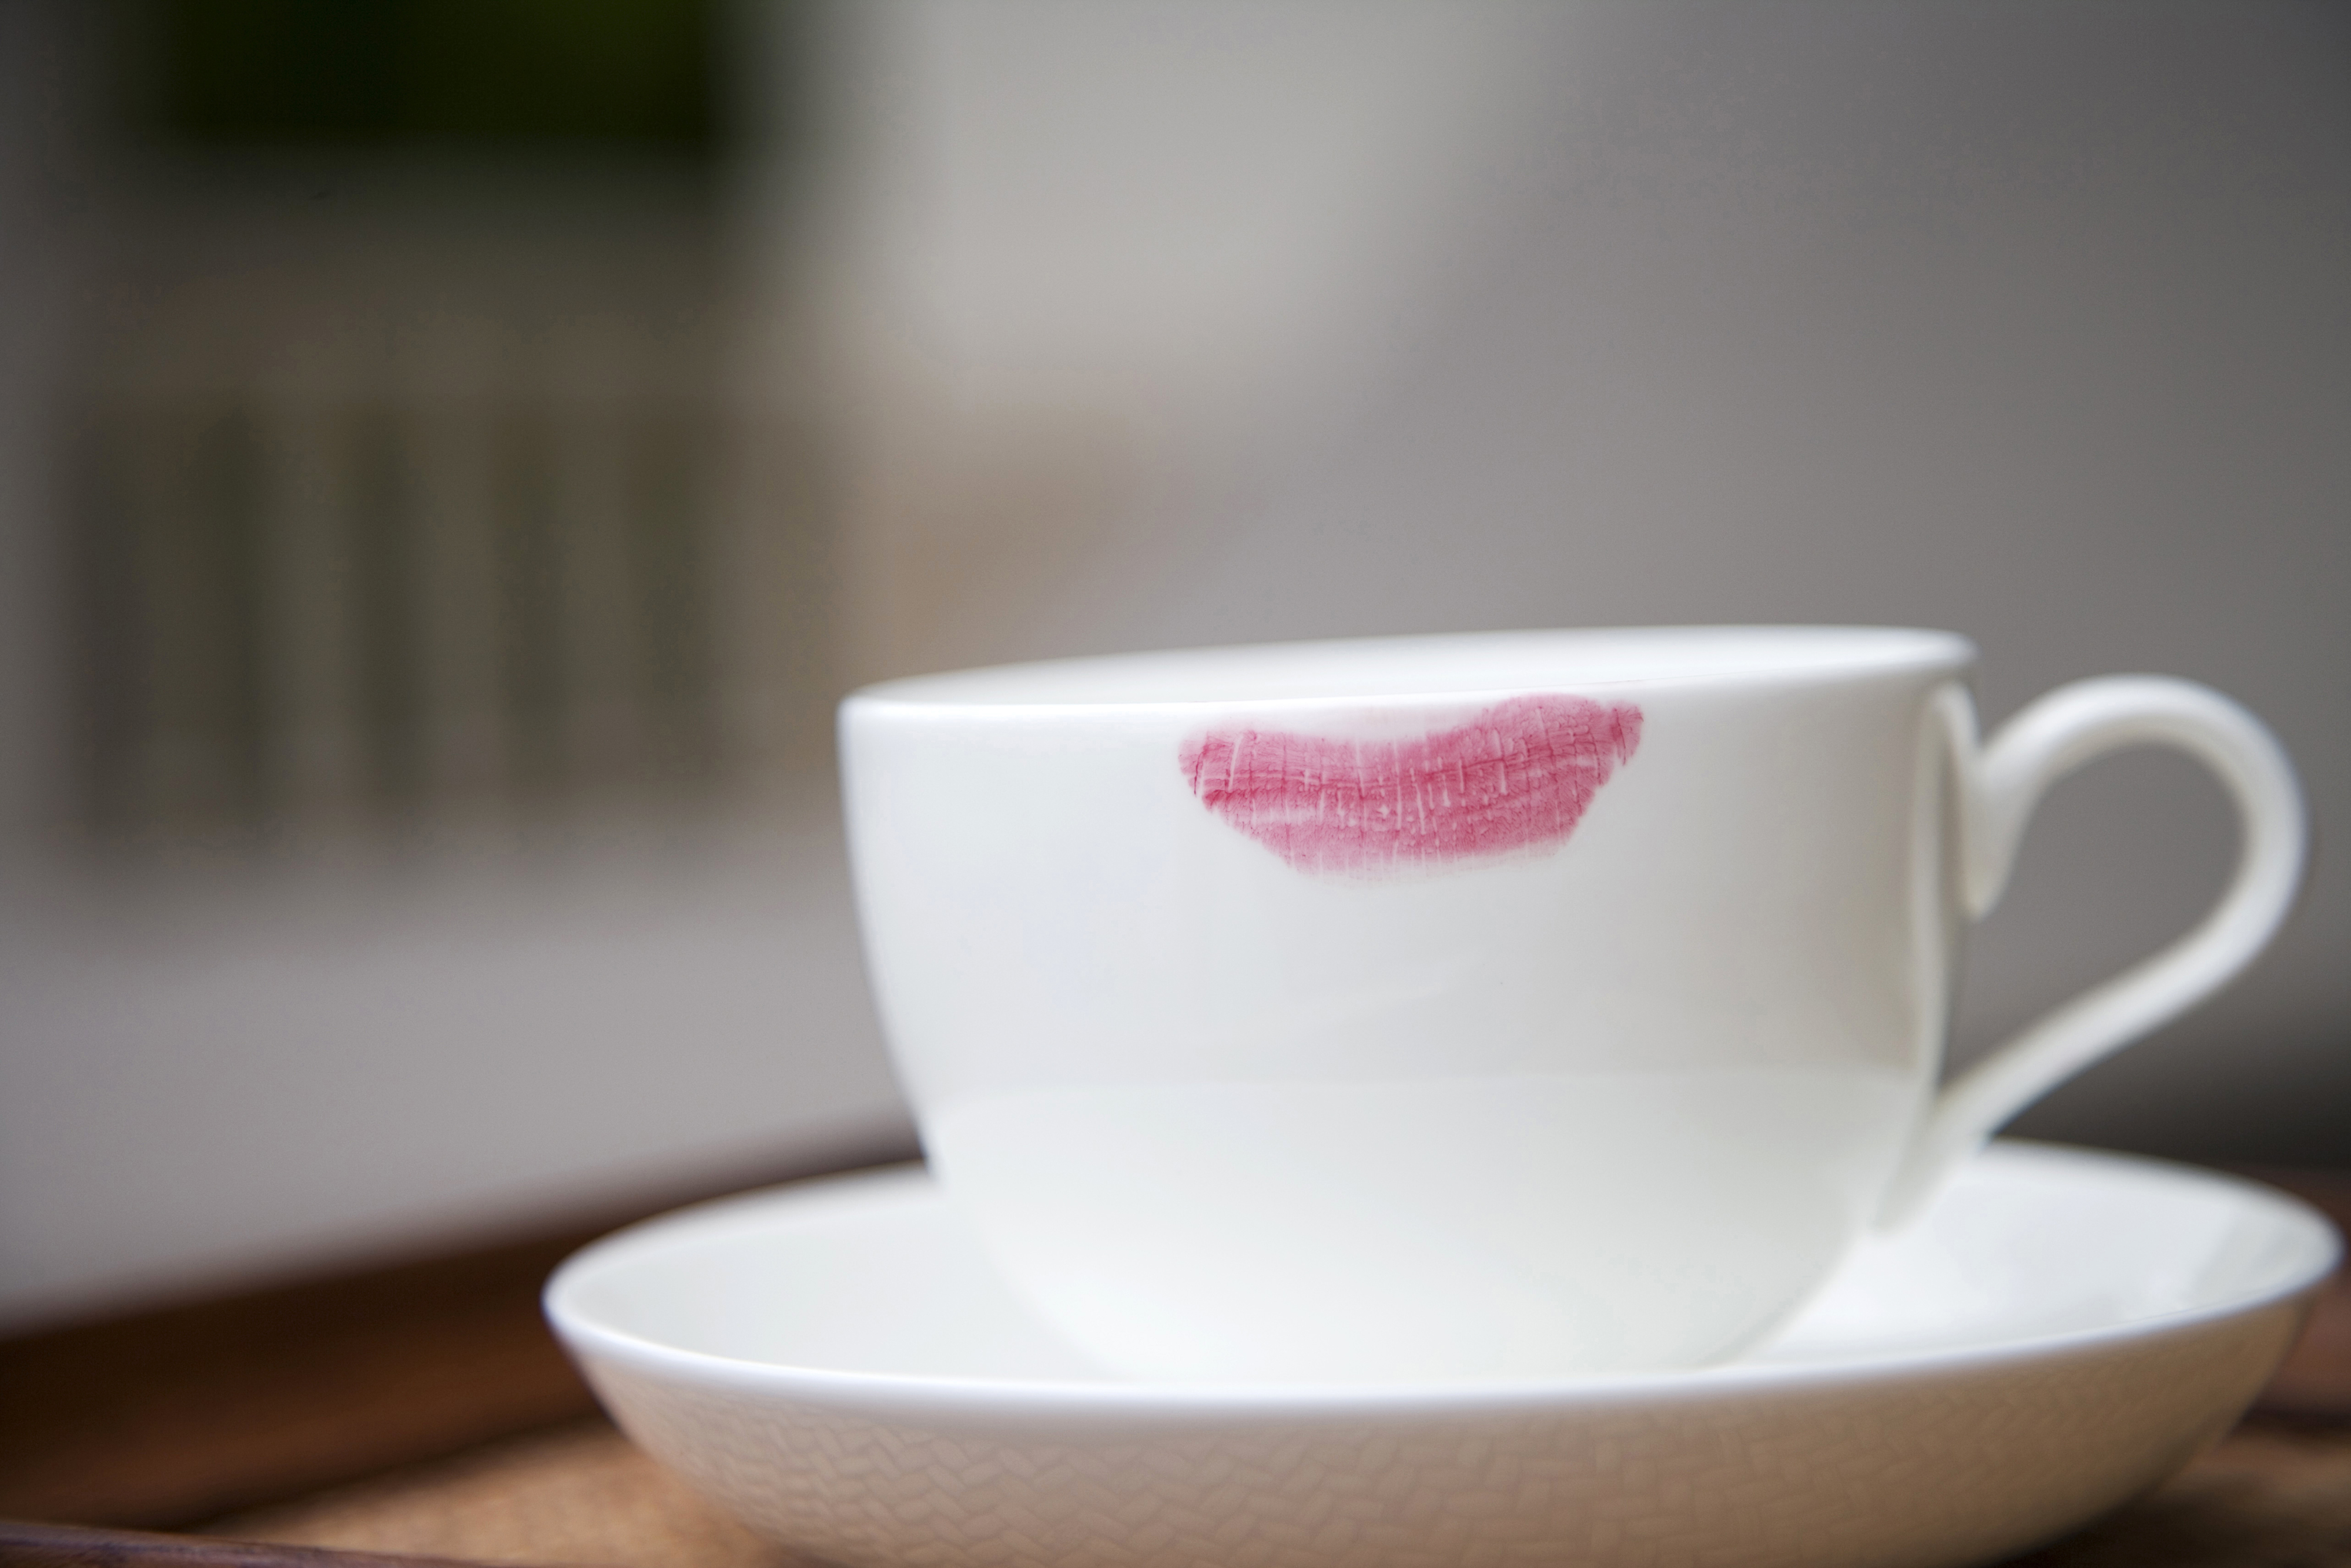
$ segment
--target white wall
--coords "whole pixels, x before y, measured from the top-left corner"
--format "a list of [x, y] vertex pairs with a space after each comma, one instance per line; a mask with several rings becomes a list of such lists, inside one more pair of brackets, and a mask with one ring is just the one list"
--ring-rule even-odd
[[[1822, 619], [1945, 624], [1980, 639], [1991, 715], [2075, 674], [2155, 668], [2210, 680], [2263, 711], [2302, 761], [2323, 836], [2351, 809], [2351, 21], [2340, 8], [2282, 4], [1537, 5], [864, 0], [832, 13], [817, 294], [799, 293], [800, 242], [768, 225], [779, 355], [820, 326], [847, 442], [837, 455], [848, 665], [862, 674], [1037, 653], [1277, 636], [1609, 622]], [[395, 858], [343, 877], [96, 879], [47, 834], [57, 755], [11, 742], [0, 778], [12, 830], [0, 878], [0, 1321], [18, 1322], [555, 1209], [644, 1185], [903, 1129], [858, 971], [837, 839], [822, 798], [669, 844], [590, 821], [572, 827], [573, 854]], [[2295, 927], [2229, 997], [2077, 1083], [2028, 1120], [2039, 1132], [2204, 1155], [2351, 1163], [2351, 876], [2322, 861]], [[1980, 1041], [2184, 925], [2222, 876], [2230, 833], [2216, 791], [2186, 766], [2160, 758], [2102, 763], [2051, 802], [1971, 977], [1963, 1037]], [[47, 141], [49, 8], [0, 6], [0, 719], [13, 737], [56, 734], [43, 376], [57, 361], [73, 193]]]
[[315, 867], [99, 880], [16, 860], [0, 909], [0, 987], [7, 1048], [0, 1056], [0, 1324], [41, 1321], [101, 1302], [172, 1296], [255, 1273], [341, 1263], [458, 1235], [494, 1233], [713, 1180], [889, 1154], [912, 1143], [871, 1017], [830, 798], [808, 801], [781, 827], [746, 823], [632, 842], [612, 824], [590, 827], [584, 852], [435, 857], [324, 875]]
[[[179, 256], [124, 266], [88, 146], [91, 10], [28, 3], [0, 7], [0, 1330], [624, 1206], [704, 1185], [912, 1146], [865, 993], [834, 803], [824, 780], [768, 780], [715, 816], [572, 803], [553, 815], [475, 801], [402, 833], [344, 835], [281, 821], [277, 849], [183, 843], [173, 857], [120, 856], [84, 841], [73, 808], [68, 541], [75, 522], [62, 479], [68, 387], [123, 310], [99, 278], [151, 308], [174, 270], [242, 297], [324, 290], [261, 231], [207, 272]], [[793, 584], [769, 583], [757, 607], [762, 632], [792, 632]]]
[[[926, 1], [863, 10], [842, 121], [862, 128], [841, 318], [869, 455], [858, 520], [867, 669], [900, 669], [1075, 651], [1361, 632], [1607, 622], [1824, 621], [1947, 625], [1980, 640], [1987, 717], [2082, 674], [2149, 669], [2207, 680], [2262, 712], [2301, 761], [2324, 843], [2351, 805], [2351, 12], [2294, 4], [1610, 4], [1235, 7]], [[2351, 872], [2322, 854], [2296, 924], [2233, 992], [2027, 1114], [2029, 1130], [2212, 1156], [2351, 1163]], [[2007, 905], [1982, 933], [1959, 1032], [1963, 1055], [2188, 925], [2223, 876], [2232, 831], [2214, 787], [2174, 758], [2102, 762], [2045, 807]], [[1226, 271], [1232, 251], [1260, 246], [1283, 263]]]

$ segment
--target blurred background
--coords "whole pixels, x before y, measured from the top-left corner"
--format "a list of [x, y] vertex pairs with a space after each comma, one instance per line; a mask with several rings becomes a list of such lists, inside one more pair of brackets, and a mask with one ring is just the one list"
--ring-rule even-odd
[[[913, 1147], [863, 988], [831, 779], [831, 705], [862, 680], [991, 660], [1247, 639], [1617, 622], [1811, 620], [1943, 625], [1978, 639], [1988, 719], [2071, 677], [2145, 669], [2209, 681], [2262, 713], [2304, 768], [2323, 847], [2296, 923], [2231, 992], [2028, 1113], [2030, 1134], [2209, 1160], [2351, 1166], [2351, 875], [2325, 852], [2351, 804], [2351, 10], [2314, 0], [1914, 0], [1909, 5], [1100, 0], [5, 0], [0, 36], [0, 1333], [755, 1175]], [[1959, 1058], [2190, 924], [2226, 875], [2234, 831], [2217, 787], [2176, 757], [2102, 761], [2050, 800], [1968, 979]]]

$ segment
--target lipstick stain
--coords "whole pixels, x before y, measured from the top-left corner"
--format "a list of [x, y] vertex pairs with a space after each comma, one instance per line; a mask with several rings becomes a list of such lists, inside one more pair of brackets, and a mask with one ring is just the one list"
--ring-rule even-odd
[[1639, 747], [1644, 716], [1639, 708], [1555, 694], [1512, 697], [1453, 727], [1406, 739], [1351, 739], [1250, 727], [1215, 729], [1185, 743], [1178, 760], [1196, 797], [1214, 813], [1301, 872], [1366, 876], [1550, 850], [1567, 840], [1597, 791]]

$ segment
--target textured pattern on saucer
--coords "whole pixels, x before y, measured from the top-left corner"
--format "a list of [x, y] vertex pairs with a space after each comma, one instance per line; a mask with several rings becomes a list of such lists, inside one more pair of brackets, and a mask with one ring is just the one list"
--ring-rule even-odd
[[2161, 1479], [2227, 1428], [2283, 1353], [2299, 1318], [2290, 1304], [2028, 1360], [1996, 1370], [1951, 1366], [1793, 1388], [1755, 1387], [1410, 1418], [1384, 1412], [1361, 1419], [1056, 1411], [898, 1416], [878, 1400], [751, 1396], [606, 1364], [590, 1368], [600, 1393], [634, 1439], [758, 1530], [800, 1550], [845, 1564], [941, 1568], [1020, 1563], [1241, 1568], [1438, 1568], [1550, 1564], [1934, 1565], [1981, 1562], [2071, 1528]]

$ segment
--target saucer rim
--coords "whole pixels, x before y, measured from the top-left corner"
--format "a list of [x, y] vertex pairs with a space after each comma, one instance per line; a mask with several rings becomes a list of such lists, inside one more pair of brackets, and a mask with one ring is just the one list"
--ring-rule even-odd
[[666, 1378], [839, 1405], [880, 1405], [967, 1414], [1220, 1418], [1239, 1413], [1309, 1418], [1402, 1413], [1437, 1416], [1596, 1408], [1832, 1390], [1901, 1379], [1972, 1377], [2095, 1351], [2117, 1350], [2304, 1304], [2342, 1262], [2345, 1245], [2332, 1223], [2309, 1204], [2252, 1177], [2156, 1157], [2020, 1139], [1998, 1139], [1980, 1157], [2129, 1174], [2222, 1188], [2303, 1232], [2304, 1256], [2280, 1264], [2274, 1282], [2249, 1292], [2122, 1322], [1948, 1348], [1869, 1352], [1846, 1360], [1787, 1363], [1732, 1361], [1692, 1368], [1541, 1378], [1379, 1383], [1169, 1382], [987, 1377], [855, 1371], [743, 1359], [676, 1347], [605, 1326], [568, 1303], [569, 1291], [610, 1254], [690, 1219], [783, 1200], [815, 1203], [847, 1189], [915, 1185], [926, 1179], [919, 1162], [860, 1171], [717, 1198], [641, 1221], [580, 1249], [554, 1271], [542, 1292], [542, 1311], [574, 1356], [586, 1364], [605, 1358]]

